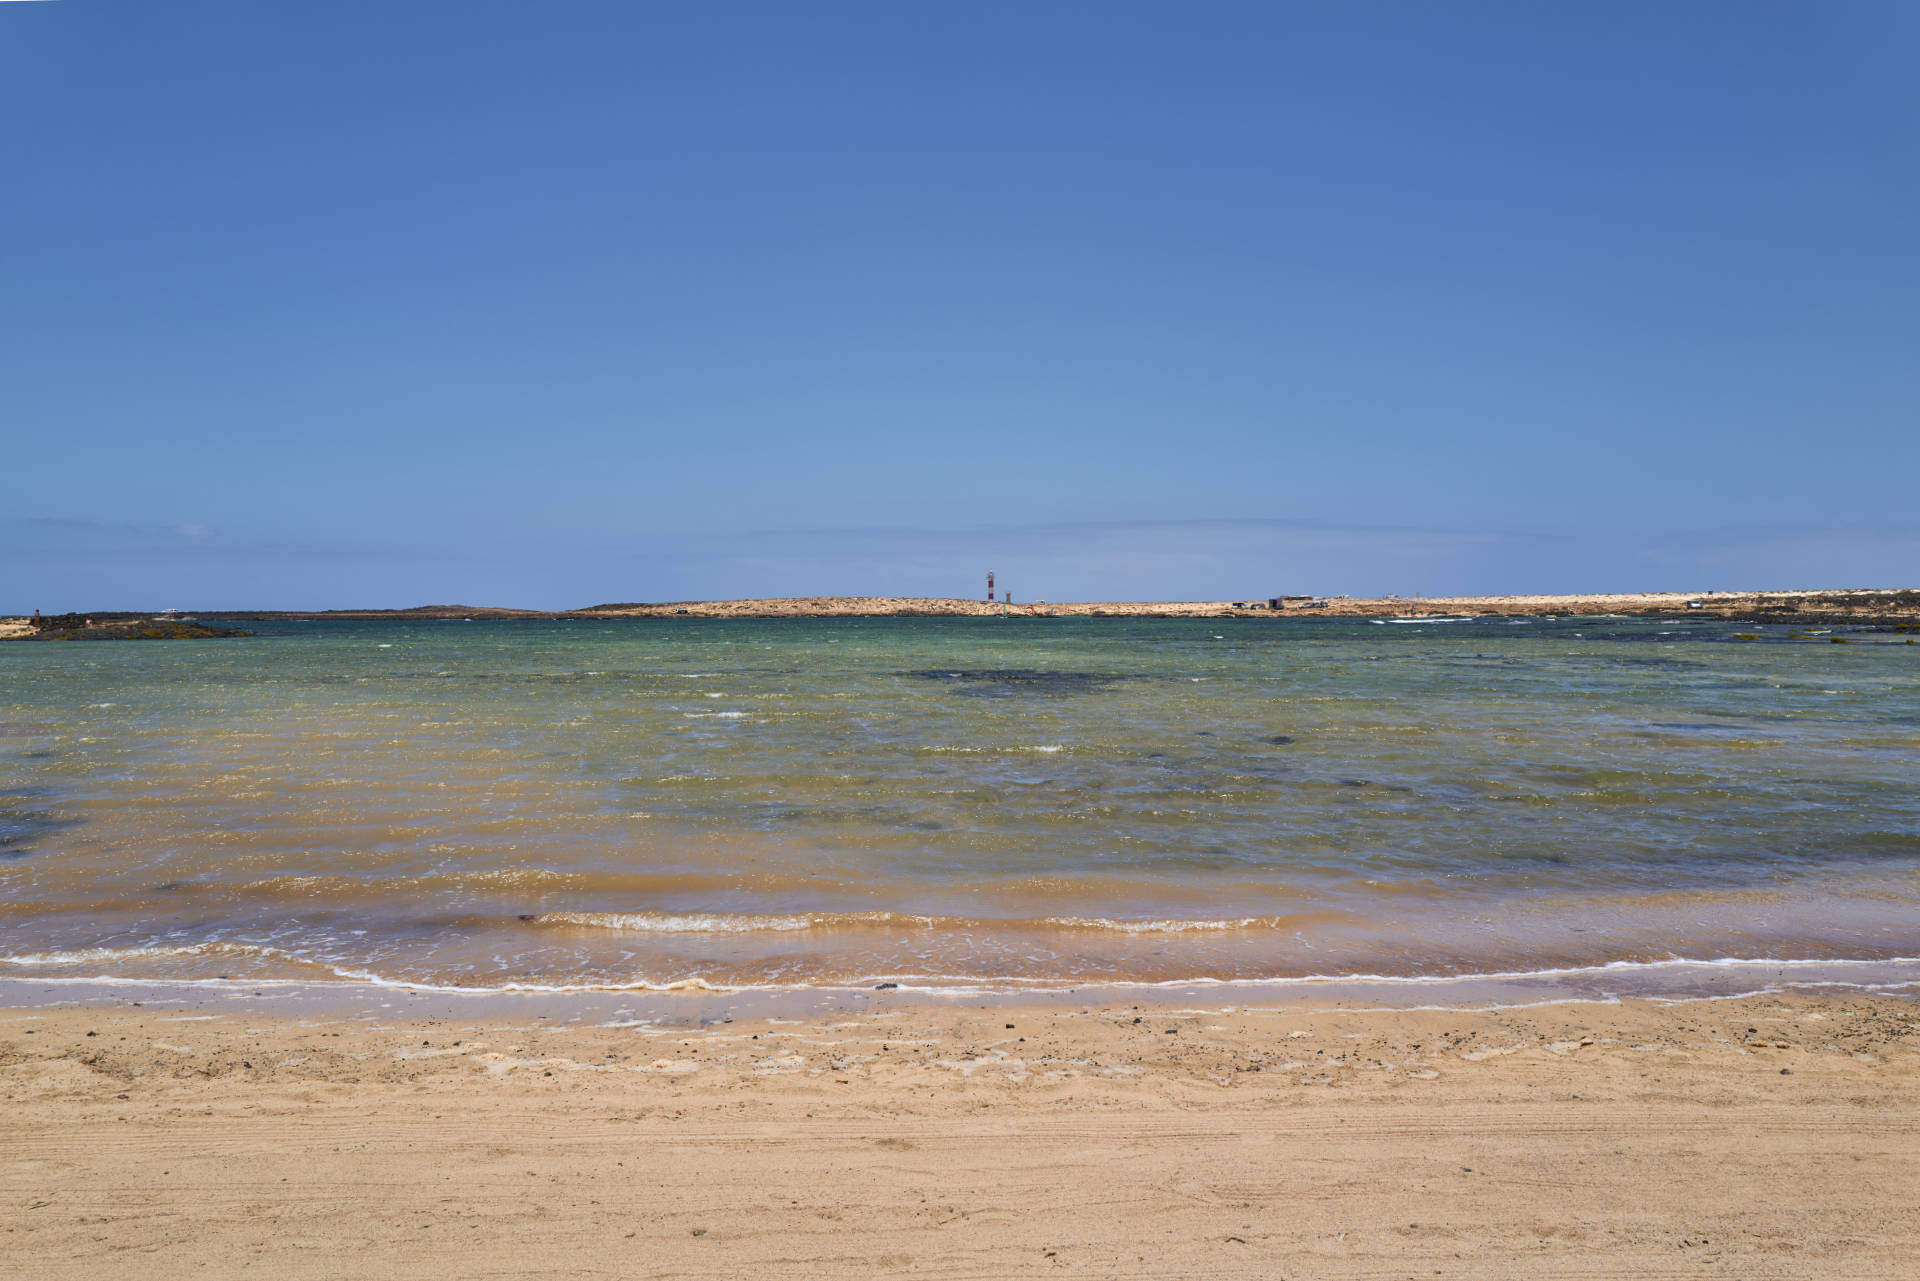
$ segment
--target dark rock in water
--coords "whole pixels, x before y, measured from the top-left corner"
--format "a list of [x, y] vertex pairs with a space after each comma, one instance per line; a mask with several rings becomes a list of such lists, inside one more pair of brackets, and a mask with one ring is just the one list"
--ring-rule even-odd
[[1610, 657], [1585, 659], [1569, 658], [1568, 662], [1590, 662], [1605, 666], [1659, 669], [1668, 670], [1682, 670], [1702, 666], [1697, 661], [1659, 657]]
[[1277, 745], [1287, 745], [1291, 744], [1295, 741], [1293, 737], [1288, 735], [1280, 734], [1271, 736], [1264, 740], [1266, 743]]
[[79, 825], [79, 818], [59, 813], [54, 807], [57, 799], [43, 789], [23, 788], [0, 791], [0, 859], [12, 861], [25, 859], [37, 852], [42, 841], [65, 829]]
[[517, 919], [523, 922], [533, 922], [539, 919], [538, 914], [518, 914]]
[[876, 984], [874, 990], [880, 990], [897, 989], [900, 985], [896, 982], [889, 981]]
[[64, 614], [39, 618], [35, 630], [20, 639], [42, 641], [93, 640], [153, 640], [251, 636], [249, 631], [213, 626], [194, 620], [169, 616], [147, 617], [120, 614], [100, 615]]
[[989, 697], [1007, 697], [1023, 695], [1059, 695], [1098, 692], [1120, 682], [1144, 678], [1129, 675], [1026, 669], [929, 669], [903, 673], [916, 679], [951, 682], [959, 693]]

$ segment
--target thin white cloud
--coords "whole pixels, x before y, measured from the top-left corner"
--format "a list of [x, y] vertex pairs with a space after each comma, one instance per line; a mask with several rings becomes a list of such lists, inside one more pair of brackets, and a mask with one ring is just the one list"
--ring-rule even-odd
[[616, 601], [852, 594], [972, 598], [984, 595], [986, 570], [1018, 600], [1226, 599], [1288, 594], [1414, 595], [1912, 585], [1920, 562], [1920, 531], [1895, 528], [1640, 531], [1601, 528], [1575, 535], [1225, 520], [985, 527], [965, 530], [851, 528], [669, 538], [512, 529], [412, 538], [363, 529], [305, 536], [86, 520], [16, 519], [0, 521], [0, 612], [157, 607], [305, 609], [463, 603], [562, 608]]

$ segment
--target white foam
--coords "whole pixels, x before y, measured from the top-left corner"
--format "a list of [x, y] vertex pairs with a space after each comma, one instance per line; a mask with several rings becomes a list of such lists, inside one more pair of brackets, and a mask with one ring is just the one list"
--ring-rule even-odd
[[1000, 754], [1005, 755], [1034, 753], [1053, 754], [1066, 750], [1063, 744], [1043, 744], [1039, 745], [1017, 745], [1002, 747], [990, 747], [959, 745], [932, 745], [916, 749], [923, 754]]
[[137, 946], [124, 948], [100, 947], [37, 953], [0, 955], [0, 964], [24, 966], [69, 965], [114, 962], [118, 961], [226, 954], [273, 956], [291, 960], [301, 959], [283, 950], [269, 946], [221, 941], [208, 941], [194, 944]]
[[623, 931], [654, 933], [727, 933], [773, 931], [785, 932], [805, 930], [815, 927], [815, 918], [803, 915], [609, 913], [595, 912], [551, 912], [540, 914], [537, 920], [544, 924], [560, 923]]
[[[1648, 962], [1613, 962], [1595, 966], [1440, 975], [1321, 974], [1250, 979], [1205, 977], [1162, 980], [1039, 978], [1007, 975], [975, 976], [903, 974], [871, 975], [840, 982], [719, 984], [700, 979], [559, 984], [524, 982], [472, 985], [408, 981], [340, 967], [324, 967], [347, 983], [294, 979], [176, 979], [115, 976], [34, 976], [35, 984], [211, 989], [235, 993], [252, 990], [365, 986], [454, 996], [525, 995], [579, 995], [601, 993], [770, 993], [867, 994], [880, 982], [893, 983], [898, 993], [953, 998], [1010, 996], [1058, 991], [1142, 991], [1229, 987], [1275, 992], [1361, 984], [1411, 988], [1536, 980], [1574, 979], [1626, 972], [1683, 971], [1690, 968], [1773, 970], [1774, 975], [1737, 990], [1685, 995], [1642, 994], [1642, 999], [1664, 1002], [1733, 999], [1801, 984], [1900, 994], [1920, 987], [1920, 976], [1849, 979], [1813, 976], [1795, 980], [1787, 972], [1823, 969], [1829, 973], [1920, 966], [1920, 957], [1897, 957], [1884, 960], [1845, 959], [1839, 960], [1750, 958], [1676, 959]], [[1575, 1001], [1618, 1003], [1620, 994], [1543, 993], [1539, 1000], [1403, 1006], [1408, 1009], [1515, 1008]], [[1353, 1012], [1353, 1007], [1342, 1005], [1337, 1012]]]
[[1220, 931], [1245, 928], [1261, 924], [1264, 918], [1135, 920], [1104, 918], [1049, 917], [1044, 919], [1044, 924], [1067, 928], [1100, 929], [1132, 934], [1169, 933]]

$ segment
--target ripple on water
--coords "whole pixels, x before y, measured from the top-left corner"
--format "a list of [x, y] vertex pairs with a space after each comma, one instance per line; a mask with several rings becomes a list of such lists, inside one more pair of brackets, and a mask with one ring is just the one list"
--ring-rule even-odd
[[[1380, 627], [1321, 620], [1211, 630], [1217, 623], [1049, 620], [1015, 628], [969, 620], [727, 621], [675, 626], [313, 624], [241, 648], [42, 655], [11, 677], [0, 751], [0, 901], [12, 956], [86, 956], [88, 965], [293, 968], [431, 982], [822, 982], [909, 971], [960, 980], [1283, 975], [1332, 967], [1402, 973], [1653, 957], [1914, 952], [1920, 812], [1911, 774], [1920, 706], [1908, 650], [1720, 643], [1726, 629], [1606, 622]], [[679, 926], [528, 925], [568, 914]], [[1608, 907], [1653, 886], [1690, 906]], [[722, 920], [807, 921], [805, 927], [715, 929]], [[1723, 904], [1759, 887], [1785, 898]]]

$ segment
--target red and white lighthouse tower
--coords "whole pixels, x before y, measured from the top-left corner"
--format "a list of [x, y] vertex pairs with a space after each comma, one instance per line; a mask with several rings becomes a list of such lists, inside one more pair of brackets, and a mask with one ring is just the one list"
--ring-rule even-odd
[[989, 570], [987, 576], [987, 589], [986, 598], [987, 602], [992, 603], [995, 598], [995, 591], [994, 587], [995, 579], [994, 571]]

